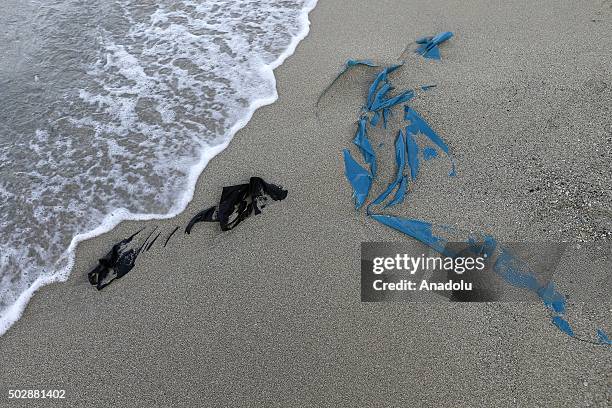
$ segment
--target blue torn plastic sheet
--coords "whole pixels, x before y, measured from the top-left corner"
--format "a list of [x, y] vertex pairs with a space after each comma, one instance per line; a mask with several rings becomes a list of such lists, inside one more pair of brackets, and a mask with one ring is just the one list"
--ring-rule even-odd
[[395, 196], [391, 202], [387, 204], [387, 207], [395, 205], [402, 202], [404, 198], [407, 186], [407, 183], [403, 174], [406, 162], [405, 155], [406, 150], [404, 137], [400, 128], [397, 136], [395, 145], [396, 147], [396, 161], [397, 169], [395, 178], [389, 185], [386, 190], [375, 199], [370, 205], [377, 205], [383, 202], [395, 189], [399, 185], [398, 189]]
[[370, 110], [374, 111], [383, 110], [387, 109], [391, 107], [408, 101], [414, 97], [414, 91], [410, 90], [407, 90], [393, 97], [385, 99], [381, 97], [381, 98], [376, 97], [372, 105]]
[[427, 161], [436, 158], [438, 155], [437, 151], [434, 149], [428, 146], [426, 146], [423, 150], [423, 159]]
[[[537, 295], [543, 303], [545, 307], [555, 314], [551, 319], [552, 322], [556, 327], [567, 335], [576, 339], [596, 344], [610, 344], [609, 339], [603, 330], [597, 330], [597, 341], [581, 338], [576, 336], [570, 324], [564, 317], [566, 310], [566, 297], [558, 291], [557, 291], [553, 282], [548, 282], [540, 283], [528, 264], [515, 256], [506, 248], [497, 244], [497, 242], [491, 235], [484, 235], [482, 238], [488, 248], [486, 252], [487, 256], [491, 257], [494, 253], [497, 257], [494, 266], [494, 272], [507, 282], [513, 286], [529, 290]], [[467, 241], [476, 243], [477, 237], [471, 236]]]
[[[510, 251], [497, 243], [495, 239], [489, 235], [479, 236], [472, 235], [464, 242], [473, 244], [472, 252], [485, 254], [489, 257], [497, 256], [494, 266], [494, 272], [512, 286], [529, 290], [538, 295], [546, 307], [556, 315], [551, 317], [551, 322], [560, 330], [568, 336], [591, 343], [608, 345], [612, 344], [606, 333], [602, 329], [597, 329], [597, 341], [577, 337], [570, 324], [564, 317], [566, 305], [566, 298], [556, 290], [552, 281], [541, 284], [525, 262], [512, 255]], [[370, 214], [370, 217], [383, 224], [399, 231], [425, 244], [445, 256], [454, 256], [457, 255], [445, 246], [450, 240], [433, 231], [452, 231], [450, 227], [438, 226], [424, 221], [380, 214]], [[476, 246], [477, 240], [485, 242]]]
[[416, 43], [420, 45], [417, 47], [416, 52], [426, 58], [440, 60], [439, 45], [450, 39], [453, 35], [453, 33], [448, 31], [432, 36], [422, 37], [416, 40]]
[[511, 285], [519, 288], [526, 289], [536, 294], [547, 308], [555, 313], [560, 314], [565, 313], [566, 305], [566, 298], [559, 292], [555, 289], [555, 285], [551, 282], [540, 283], [528, 264], [517, 257], [508, 249], [498, 244], [491, 235], [485, 235], [481, 237], [471, 235], [467, 241], [477, 251], [474, 244], [481, 238], [486, 244], [487, 248], [486, 253], [489, 258], [495, 254], [496, 260], [493, 267], [494, 272]]
[[[436, 134], [414, 109], [407, 105], [404, 105], [404, 119], [411, 123], [406, 126], [406, 133], [416, 135], [419, 133], [423, 134], [444, 152], [451, 162], [451, 169], [449, 173], [450, 176], [455, 176], [455, 165], [448, 146], [446, 144], [441, 137]], [[415, 170], [418, 174], [418, 165], [416, 165]]]
[[371, 214], [370, 217], [383, 224], [399, 231], [427, 245], [442, 254], [447, 255], [446, 248], [447, 241], [444, 239], [433, 234], [433, 224], [423, 221], [392, 216], [379, 214]]
[[373, 62], [374, 61], [368, 59], [364, 60], [360, 60], [350, 59], [346, 61], [345, 68], [344, 68], [339, 75], [340, 75], [345, 72], [349, 69], [355, 66], [360, 65], [364, 65], [372, 67], [377, 67], [378, 65]]
[[571, 337], [574, 337], [574, 333], [571, 327], [567, 321], [561, 317], [559, 316], [554, 316], [552, 319], [553, 324], [566, 334]]
[[385, 208], [394, 206], [394, 205], [402, 203], [404, 200], [408, 185], [407, 177], [403, 176], [402, 176], [394, 198], [385, 206]]
[[[397, 64], [385, 68], [380, 72], [378, 74], [373, 82], [370, 87], [367, 98], [366, 105], [367, 110], [372, 111], [372, 105], [374, 102], [376, 95], [379, 94], [378, 89], [382, 83], [385, 90], [380, 97], [384, 96], [390, 89], [390, 84], [388, 84], [388, 74], [389, 74], [397, 69], [403, 65], [401, 64]], [[387, 85], [387, 87], [384, 86]]]
[[552, 310], [556, 313], [564, 313], [566, 308], [566, 300], [564, 296], [555, 289], [555, 285], [550, 281], [546, 286], [543, 286], [537, 289], [537, 294], [542, 300], [545, 306]]
[[[496, 249], [500, 252], [494, 265], [494, 271], [507, 282], [516, 287], [524, 288], [536, 292], [540, 289], [540, 285], [536, 277], [528, 272], [528, 267], [525, 263], [518, 259], [511, 253], [498, 246], [496, 241], [493, 240]], [[552, 296], [552, 292], [548, 295]]]
[[379, 112], [376, 112], [372, 117], [370, 121], [370, 124], [375, 127], [376, 127], [380, 119], [380, 115], [381, 116]]
[[372, 181], [372, 179], [369, 172], [355, 161], [348, 150], [349, 149], [344, 149], [345, 173], [346, 177], [353, 189], [355, 200], [355, 208], [358, 209], [363, 205], [368, 196]]
[[600, 329], [598, 329], [597, 332], [598, 339], [601, 344], [603, 344], [612, 345], [612, 341], [604, 331]]
[[386, 108], [382, 110], [383, 122], [383, 126], [385, 130], [387, 127], [387, 123], [389, 115], [390, 116], [392, 116], [392, 111], [390, 108]]
[[[449, 241], [445, 236], [454, 231], [449, 227], [432, 224], [424, 221], [381, 214], [370, 214], [370, 207], [383, 202], [396, 189], [396, 194], [386, 207], [394, 205], [403, 201], [407, 190], [408, 180], [403, 172], [407, 162], [411, 170], [411, 178], [416, 181], [419, 170], [419, 153], [422, 152], [424, 160], [429, 160], [438, 156], [438, 151], [430, 146], [420, 149], [415, 136], [422, 133], [448, 157], [452, 165], [450, 176], [455, 175], [455, 165], [447, 145], [412, 108], [406, 105], [404, 109], [404, 119], [409, 122], [405, 129], [405, 137], [400, 129], [395, 143], [397, 172], [395, 178], [383, 193], [368, 205], [367, 214], [375, 220], [420, 241], [445, 256], [454, 256], [452, 249], [446, 248]], [[469, 234], [464, 242], [471, 244], [472, 250], [495, 257], [494, 272], [511, 285], [531, 291], [539, 297], [545, 306], [553, 315], [551, 319], [552, 324], [570, 337], [597, 344], [612, 344], [607, 334], [601, 329], [597, 330], [597, 341], [586, 340], [576, 336], [570, 324], [564, 317], [566, 310], [566, 297], [556, 290], [552, 282], [540, 283], [527, 264], [503, 247], [490, 235]], [[387, 117], [395, 106], [413, 97], [415, 92], [406, 91], [392, 98], [385, 97], [393, 89], [388, 80], [388, 74], [401, 65], [394, 65], [381, 71], [370, 86], [365, 107], [366, 111], [375, 112], [369, 121], [365, 114], [360, 118], [357, 132], [353, 141], [361, 150], [365, 162], [370, 164], [370, 172], [355, 161], [348, 150], [344, 149], [345, 174], [353, 189], [356, 209], [360, 208], [367, 200], [376, 171], [376, 157], [367, 135], [368, 122], [375, 127], [382, 117], [386, 125]], [[437, 43], [435, 47], [452, 36], [452, 32], [423, 40], [422, 44]], [[438, 52], [430, 50], [428, 54], [440, 56]]]
[[418, 175], [419, 169], [419, 158], [418, 160], [419, 149], [418, 145], [412, 133], [408, 131], [406, 133], [406, 140], [408, 156], [408, 161], [410, 169], [412, 181], [416, 181]]
[[379, 66], [371, 60], [367, 59], [362, 60], [350, 59], [346, 61], [346, 62], [343, 68], [337, 75], [334, 79], [323, 91], [320, 95], [316, 102], [315, 106], [318, 106], [322, 98], [327, 92], [336, 82], [342, 75], [352, 68], [360, 65], [372, 67], [376, 67]]
[[376, 156], [367, 135], [367, 117], [362, 116], [358, 123], [358, 129], [354, 138], [353, 143], [358, 146], [363, 156], [365, 162], [369, 164], [372, 177], [376, 177]]

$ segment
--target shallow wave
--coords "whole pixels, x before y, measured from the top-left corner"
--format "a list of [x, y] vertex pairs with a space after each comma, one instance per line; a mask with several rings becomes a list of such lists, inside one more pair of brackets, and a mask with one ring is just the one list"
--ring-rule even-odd
[[[74, 250], [78, 242], [112, 229], [119, 222], [126, 219], [170, 218], [183, 210], [192, 197], [197, 179], [209, 160], [225, 148], [235, 133], [246, 124], [256, 109], [277, 99], [273, 69], [282, 63], [308, 33], [308, 14], [317, 1], [244, 0], [138, 2], [125, 1], [83, 10], [83, 4], [68, 0], [42, 4], [30, 10], [20, 9], [26, 19], [29, 12], [36, 12], [30, 23], [37, 36], [30, 37], [26, 51], [38, 56], [30, 65], [15, 65], [3, 81], [14, 104], [5, 104], [0, 137], [0, 225], [0, 335], [18, 319], [33, 293], [44, 284], [66, 279], [73, 264]], [[20, 54], [15, 52], [14, 61], [20, 62]]]

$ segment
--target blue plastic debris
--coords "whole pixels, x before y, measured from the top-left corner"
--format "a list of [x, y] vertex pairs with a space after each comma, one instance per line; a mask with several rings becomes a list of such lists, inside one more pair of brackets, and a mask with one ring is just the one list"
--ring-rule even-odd
[[426, 58], [435, 59], [440, 60], [439, 45], [448, 40], [453, 36], [453, 33], [448, 31], [432, 36], [422, 37], [416, 40], [416, 44], [421, 44], [417, 48], [416, 52]]
[[[576, 337], [570, 324], [563, 316], [565, 312], [565, 297], [555, 289], [553, 282], [539, 283], [537, 278], [530, 270], [527, 264], [513, 255], [508, 249], [498, 245], [493, 237], [486, 235], [482, 237], [471, 236], [464, 242], [474, 244], [471, 250], [475, 253], [486, 254], [488, 258], [495, 257], [494, 270], [500, 277], [513, 286], [529, 290], [537, 294], [547, 308], [556, 314], [552, 319], [552, 323], [563, 332], [568, 335], [590, 343], [608, 345], [612, 344], [608, 336], [601, 330], [597, 330], [598, 342]], [[423, 221], [379, 214], [369, 214], [372, 218], [383, 224], [399, 231], [425, 244], [445, 256], [455, 256], [451, 249], [447, 248], [448, 239], [432, 231], [452, 231], [449, 227], [439, 226]]]
[[[449, 234], [458, 232], [450, 227], [432, 224], [424, 221], [381, 214], [371, 214], [370, 206], [381, 204], [396, 190], [395, 196], [384, 208], [403, 202], [408, 188], [408, 178], [404, 174], [405, 166], [409, 166], [412, 180], [416, 182], [419, 172], [419, 154], [422, 153], [423, 159], [428, 160], [438, 157], [440, 149], [449, 159], [452, 167], [449, 175], [455, 175], [455, 165], [448, 146], [419, 115], [415, 110], [405, 104], [404, 109], [404, 119], [409, 122], [405, 129], [405, 136], [400, 128], [395, 144], [397, 172], [393, 181], [388, 185], [387, 189], [367, 206], [367, 214], [378, 222], [403, 233], [425, 244], [445, 256], [456, 256], [452, 248], [447, 248]], [[377, 168], [376, 157], [367, 135], [367, 125], [376, 126], [383, 119], [385, 128], [389, 116], [395, 106], [414, 97], [414, 91], [405, 91], [391, 98], [386, 97], [393, 88], [389, 82], [387, 75], [402, 65], [395, 65], [386, 68], [379, 72], [369, 89], [364, 111], [359, 121], [357, 132], [353, 141], [359, 148], [366, 163], [370, 164], [370, 172], [355, 161], [348, 150], [344, 149], [345, 174], [354, 191], [355, 206], [358, 210], [367, 200]], [[576, 337], [570, 324], [564, 317], [566, 310], [566, 298], [556, 290], [552, 282], [541, 283], [528, 265], [513, 254], [509, 249], [502, 246], [490, 235], [468, 234], [464, 242], [470, 245], [469, 250], [495, 260], [493, 268], [494, 272], [505, 281], [513, 286], [531, 291], [539, 297], [546, 308], [555, 314], [552, 318], [552, 323], [567, 335], [577, 339], [597, 344], [612, 344], [604, 330], [597, 330], [597, 342]], [[439, 57], [438, 45], [451, 37], [449, 32], [419, 40], [424, 48], [424, 56], [431, 58]], [[422, 134], [430, 140], [436, 148], [429, 146], [420, 149], [417, 139], [417, 134]], [[425, 91], [435, 85], [420, 87]], [[368, 119], [367, 112], [373, 112], [372, 117]]]
[[421, 117], [416, 111], [406, 104], [404, 107], [404, 119], [411, 123], [406, 128], [406, 132], [415, 135], [419, 133], [423, 134], [444, 152], [451, 162], [451, 169], [449, 173], [450, 176], [455, 176], [455, 165], [448, 146], [446, 144]]
[[408, 184], [407, 177], [403, 176], [401, 180], [395, 195], [393, 199], [385, 206], [385, 208], [394, 206], [403, 202], [407, 191]]
[[494, 272], [507, 282], [516, 287], [527, 289], [537, 293], [540, 289], [541, 286], [535, 276], [529, 272], [529, 267], [505, 248], [496, 245], [497, 252], [497, 258], [493, 267]]
[[418, 175], [419, 169], [419, 158], [418, 160], [419, 149], [418, 145], [412, 133], [406, 130], [407, 149], [408, 155], [408, 161], [410, 169], [411, 177], [413, 181], [416, 181]]
[[392, 116], [392, 111], [390, 108], [386, 108], [382, 110], [383, 122], [383, 128], [386, 129], [387, 127], [387, 125], [388, 117]]
[[601, 344], [603, 344], [612, 345], [612, 341], [604, 331], [600, 329], [598, 329], [597, 332], [598, 339]]
[[373, 178], [376, 177], [376, 156], [367, 135], [367, 118], [364, 116], [359, 119], [358, 125], [358, 129], [354, 138], [353, 143], [358, 146], [363, 156], [365, 162], [370, 165], [370, 171]]
[[561, 314], [565, 312], [566, 306], [566, 299], [562, 294], [555, 290], [555, 286], [553, 282], [549, 282], [546, 286], [541, 287], [537, 292], [538, 295], [542, 300], [545, 306], [557, 313]]
[[574, 333], [570, 325], [566, 320], [559, 316], [554, 316], [552, 319], [553, 324], [558, 327], [558, 328], [569, 336], [574, 338]]
[[375, 106], [379, 104], [384, 100], [387, 93], [393, 89], [391, 85], [387, 82], [384, 82], [380, 88], [375, 92], [372, 102], [369, 108], [372, 112], [373, 111], [379, 110]]
[[427, 146], [423, 149], [423, 159], [427, 161], [436, 158], [438, 155], [437, 151], [434, 148]]
[[401, 64], [397, 64], [385, 68], [380, 72], [378, 74], [373, 82], [370, 87], [367, 98], [366, 105], [367, 110], [372, 111], [372, 105], [374, 102], [375, 98], [378, 93], [378, 89], [381, 84], [389, 86], [389, 88], [381, 95], [383, 96], [390, 90], [390, 85], [388, 83], [388, 74], [389, 74], [397, 69], [403, 65]]
[[348, 59], [343, 68], [337, 75], [334, 79], [322, 92], [317, 100], [315, 106], [318, 106], [322, 98], [327, 92], [336, 82], [340, 77], [353, 67], [362, 65], [363, 66], [375, 67], [379, 66], [371, 60], [367, 59], [362, 60]]
[[427, 222], [418, 220], [379, 214], [369, 214], [373, 219], [383, 224], [399, 231], [427, 245], [442, 254], [447, 254], [445, 246], [446, 248], [447, 241], [433, 234], [433, 225]]
[[348, 150], [349, 149], [344, 149], [345, 173], [346, 177], [353, 188], [355, 201], [355, 208], [358, 209], [363, 205], [368, 196], [372, 181], [372, 179], [369, 172], [355, 161]]
[[396, 148], [396, 161], [397, 169], [395, 178], [389, 185], [386, 190], [375, 199], [369, 206], [377, 205], [383, 202], [396, 188], [399, 184], [399, 187], [394, 198], [386, 207], [395, 205], [403, 201], [405, 194], [407, 185], [403, 171], [406, 163], [405, 154], [406, 149], [404, 137], [401, 130], [399, 129], [395, 144]]
[[377, 67], [378, 65], [373, 62], [374, 61], [368, 59], [364, 60], [360, 60], [350, 59], [346, 62], [344, 69], [340, 72], [339, 76], [340, 75], [345, 72], [349, 69], [355, 66], [362, 65], [364, 65], [372, 67]]
[[370, 125], [371, 125], [374, 127], [376, 127], [380, 119], [381, 114], [379, 113], [381, 112], [376, 112], [372, 117], [370, 121]]
[[408, 101], [414, 97], [414, 91], [410, 90], [407, 90], [393, 97], [385, 99], [386, 92], [380, 95], [377, 94], [373, 103], [370, 110], [375, 111], [387, 109], [391, 107]]

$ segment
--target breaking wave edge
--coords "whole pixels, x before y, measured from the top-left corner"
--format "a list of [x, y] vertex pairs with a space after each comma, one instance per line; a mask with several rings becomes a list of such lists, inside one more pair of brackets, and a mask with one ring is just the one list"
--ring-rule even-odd
[[52, 274], [38, 277], [26, 290], [22, 292], [14, 303], [5, 310], [4, 316], [0, 317], [0, 336], [4, 335], [22, 316], [33, 295], [41, 288], [52, 283], [59, 283], [67, 281], [74, 266], [76, 249], [79, 243], [106, 233], [110, 231], [123, 221], [142, 221], [158, 219], [170, 219], [184, 211], [194, 195], [197, 181], [209, 162], [227, 147], [237, 132], [246, 126], [257, 109], [275, 102], [278, 98], [274, 70], [285, 62], [287, 58], [293, 55], [298, 45], [308, 34], [310, 30], [309, 14], [316, 6], [318, 0], [310, 0], [301, 11], [298, 19], [299, 23], [299, 32], [293, 36], [285, 51], [281, 53], [277, 59], [268, 64], [263, 64], [259, 69], [262, 76], [271, 83], [273, 94], [269, 96], [256, 99], [250, 104], [245, 115], [234, 124], [225, 134], [225, 141], [213, 147], [207, 146], [200, 151], [201, 158], [188, 172], [185, 190], [168, 212], [164, 214], [133, 213], [123, 208], [118, 208], [106, 215], [98, 227], [86, 233], [79, 234], [73, 237], [69, 246], [57, 262], [66, 265]]

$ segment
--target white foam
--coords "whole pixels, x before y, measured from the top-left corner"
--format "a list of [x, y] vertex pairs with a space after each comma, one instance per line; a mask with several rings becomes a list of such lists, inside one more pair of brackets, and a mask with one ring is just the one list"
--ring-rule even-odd
[[[256, 110], [277, 100], [276, 82], [273, 71], [293, 54], [299, 42], [307, 36], [309, 29], [308, 13], [316, 6], [317, 0], [308, 0], [302, 7], [297, 18], [298, 29], [282, 52], [272, 61], [265, 64], [263, 57], [257, 65], [250, 66], [264, 79], [271, 94], [267, 96], [252, 99], [241, 117], [234, 118], [233, 125], [222, 135], [210, 141], [198, 141], [199, 159], [186, 169], [185, 187], [179, 197], [175, 197], [172, 205], [167, 213], [134, 213], [124, 208], [118, 208], [108, 212], [97, 227], [73, 237], [68, 247], [55, 263], [56, 267], [53, 272], [46, 271], [36, 278], [0, 316], [0, 335], [4, 334], [21, 316], [29, 300], [38, 289], [53, 282], [61, 282], [67, 279], [74, 264], [75, 249], [80, 242], [107, 232], [124, 220], [146, 220], [171, 218], [182, 212], [193, 197], [197, 180], [209, 161], [226, 148], [235, 134], [247, 124]], [[115, 89], [105, 89], [106, 94], [97, 94], [82, 89], [78, 94], [83, 101], [121, 119], [119, 124], [96, 120], [92, 117], [72, 118], [62, 118], [72, 125], [93, 127], [98, 133], [125, 134], [137, 124], [137, 130], [154, 133], [160, 127], [139, 123], [134, 100], [123, 96], [122, 92], [136, 89], [139, 95], [157, 99], [156, 111], [160, 114], [162, 123], [168, 124], [176, 118], [175, 110], [155, 93], [157, 84], [138, 60], [121, 45], [109, 42], [107, 58], [101, 69], [117, 69], [119, 73], [129, 84]], [[36, 135], [37, 141], [31, 151], [52, 142], [59, 148], [73, 153], [76, 149], [71, 140], [52, 140], [44, 130], [39, 130]], [[27, 249], [33, 250], [43, 255], [47, 254], [45, 249], [32, 245], [28, 248], [14, 248], [0, 259], [0, 270], [12, 259], [18, 260], [27, 258]], [[158, 24], [167, 24], [175, 13], [159, 9], [150, 16], [150, 26], [143, 31], [150, 33], [160, 29]], [[173, 71], [179, 79], [177, 85], [179, 89], [188, 89], [196, 85], [185, 68], [175, 67]], [[166, 34], [182, 35], [181, 40], [189, 38], [191, 34], [185, 32], [185, 27], [172, 24], [162, 30], [160, 38], [168, 38]], [[129, 153], [114, 140], [106, 139], [109, 154], [129, 157]], [[72, 213], [85, 215], [85, 210], [76, 203], [67, 203]], [[52, 187], [58, 195], [69, 180], [60, 180], [57, 185]], [[218, 112], [212, 112], [211, 119], [219, 121], [229, 119]], [[43, 193], [34, 189], [29, 200], [34, 202]], [[196, 9], [202, 5], [184, 0], [185, 5]], [[147, 186], [135, 188], [135, 194], [147, 192]], [[112, 177], [118, 174], [117, 164], [112, 166], [114, 170], [107, 176]], [[174, 169], [182, 169], [179, 158], [175, 158]], [[266, 94], [260, 89], [254, 89], [251, 96]], [[43, 211], [38, 215], [42, 218], [51, 216]], [[6, 196], [12, 193], [0, 189], [1, 195]], [[91, 73], [100, 75], [101, 71], [94, 69]], [[45, 162], [41, 151], [39, 163]], [[36, 171], [32, 170], [30, 176], [36, 176]], [[101, 160], [98, 152], [95, 160]], [[61, 160], [55, 166], [61, 168]], [[133, 169], [143, 165], [136, 164]], [[64, 160], [70, 160], [69, 154]]]

